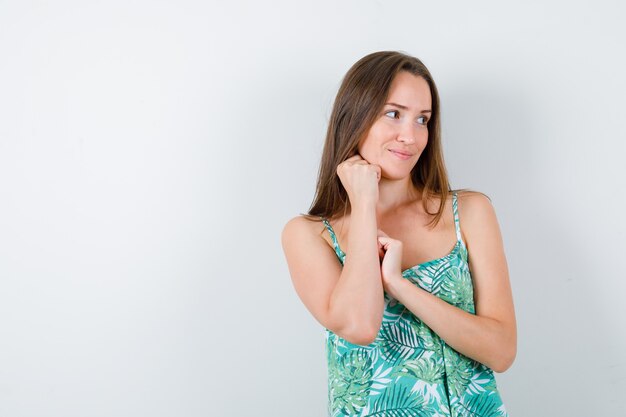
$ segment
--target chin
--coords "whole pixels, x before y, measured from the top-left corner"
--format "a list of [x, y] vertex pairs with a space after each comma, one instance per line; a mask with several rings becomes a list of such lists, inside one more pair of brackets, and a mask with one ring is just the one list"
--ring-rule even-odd
[[381, 170], [381, 177], [382, 177], [388, 180], [401, 180], [411, 176], [411, 171], [404, 171], [400, 172], [396, 171], [390, 171], [382, 169]]

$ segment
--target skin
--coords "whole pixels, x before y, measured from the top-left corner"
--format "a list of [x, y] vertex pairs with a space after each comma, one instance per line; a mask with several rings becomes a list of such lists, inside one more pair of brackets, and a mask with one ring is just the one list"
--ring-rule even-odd
[[[427, 225], [431, 218], [422, 207], [421, 192], [412, 185], [409, 175], [428, 142], [428, 119], [431, 107], [431, 94], [426, 80], [401, 71], [393, 81], [386, 104], [365, 138], [359, 144], [357, 154], [337, 166], [337, 172], [351, 202], [351, 213], [331, 222], [346, 257], [343, 269], [339, 263], [324, 225], [299, 216], [289, 221], [282, 232], [282, 242], [294, 288], [307, 308], [322, 325], [352, 343], [366, 345], [375, 339], [381, 324], [384, 307], [384, 291], [399, 301], [457, 351], [488, 366], [496, 372], [504, 372], [515, 360], [517, 339], [515, 315], [504, 248], [494, 209], [489, 200], [480, 193], [459, 193], [458, 207], [463, 239], [468, 249], [470, 270], [474, 286], [475, 315], [466, 312], [421, 289], [402, 277], [402, 271], [418, 264], [447, 255], [457, 242], [450, 197], [446, 200], [444, 216], [432, 230]], [[430, 210], [434, 211], [439, 202], [432, 200]], [[400, 157], [396, 152], [404, 152], [409, 157]]]

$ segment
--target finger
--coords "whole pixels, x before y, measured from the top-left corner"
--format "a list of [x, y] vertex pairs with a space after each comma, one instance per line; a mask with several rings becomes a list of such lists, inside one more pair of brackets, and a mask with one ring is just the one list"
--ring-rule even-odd
[[361, 158], [361, 159], [369, 164], [370, 162], [364, 157], [359, 153], [356, 154]]
[[380, 229], [378, 229], [378, 236], [390, 237], [385, 233], [385, 232]]
[[378, 241], [386, 248], [391, 245], [397, 246], [401, 246], [402, 242], [398, 240], [390, 238], [391, 237], [385, 236], [378, 236]]
[[345, 166], [358, 165], [356, 164], [363, 165], [369, 165], [369, 164], [366, 160], [362, 159], [354, 159], [354, 157], [353, 157], [345, 160], [337, 166]]
[[380, 166], [372, 164], [372, 166], [376, 169], [377, 175], [377, 180], [379, 181], [381, 177], [381, 170]]
[[361, 155], [357, 153], [357, 154], [353, 156], [346, 159], [345, 161], [349, 161], [351, 162], [360, 160], [364, 160], [361, 156]]

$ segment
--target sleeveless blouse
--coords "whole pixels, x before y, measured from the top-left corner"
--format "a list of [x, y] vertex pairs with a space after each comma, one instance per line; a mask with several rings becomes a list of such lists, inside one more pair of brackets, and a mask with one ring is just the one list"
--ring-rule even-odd
[[[434, 332], [402, 304], [385, 293], [383, 320], [375, 341], [369, 345], [357, 345], [351, 343], [326, 328], [326, 350], [328, 378], [328, 417], [353, 416], [384, 416], [508, 417], [497, 388], [493, 371], [485, 365], [463, 355], [449, 346]], [[402, 272], [402, 276], [413, 284], [453, 305], [475, 315], [472, 280], [468, 264], [468, 251], [462, 239], [457, 206], [457, 194], [453, 192], [452, 201], [457, 241], [450, 253], [440, 258], [417, 265]], [[327, 219], [322, 219], [331, 237], [337, 257], [343, 266], [345, 254], [340, 248], [335, 234]]]

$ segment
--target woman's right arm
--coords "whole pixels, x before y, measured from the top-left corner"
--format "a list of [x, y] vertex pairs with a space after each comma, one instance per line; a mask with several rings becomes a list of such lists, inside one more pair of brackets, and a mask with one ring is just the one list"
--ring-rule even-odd
[[360, 345], [367, 345], [374, 341], [381, 326], [384, 307], [384, 295], [381, 277], [377, 233], [376, 209], [379, 168], [364, 163], [361, 157], [356, 156], [349, 159], [337, 169], [351, 201], [350, 226], [348, 231], [349, 251], [342, 267], [334, 251], [321, 235], [324, 226], [303, 217], [296, 217], [288, 222], [282, 233], [282, 243], [294, 287], [306, 307], [321, 324], [349, 342]]
[[282, 243], [294, 287], [298, 295], [307, 308], [321, 324], [349, 342], [360, 345], [368, 345], [375, 339], [381, 324], [384, 305], [384, 299], [378, 254], [375, 213], [370, 214], [367, 209], [353, 211], [349, 233], [350, 253], [345, 258], [345, 263], [343, 269], [333, 250], [321, 235], [319, 229], [320, 223], [311, 221], [303, 217], [296, 217], [288, 222], [282, 233]]

